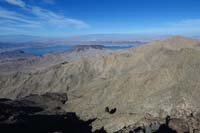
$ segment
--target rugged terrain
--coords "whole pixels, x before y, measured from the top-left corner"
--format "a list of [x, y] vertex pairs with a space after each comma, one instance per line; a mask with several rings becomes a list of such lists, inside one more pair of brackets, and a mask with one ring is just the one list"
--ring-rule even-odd
[[[102, 127], [104, 127], [107, 132], [115, 132], [132, 125], [135, 126], [143, 124], [146, 125], [150, 124], [152, 119], [163, 123], [168, 115], [177, 119], [184, 119], [185, 121], [194, 116], [197, 123], [200, 110], [200, 102], [199, 98], [200, 94], [200, 75], [200, 40], [178, 36], [161, 41], [154, 41], [150, 43], [126, 50], [109, 53], [100, 52], [94, 56], [80, 56], [74, 60], [53, 63], [53, 65], [47, 65], [33, 71], [27, 67], [23, 65], [21, 70], [19, 66], [20, 71], [6, 73], [5, 69], [1, 69], [0, 82], [0, 98], [20, 99], [31, 94], [44, 94], [48, 92], [52, 92], [67, 93], [68, 97], [68, 102], [61, 107], [68, 112], [75, 112], [82, 119], [86, 120], [94, 118], [98, 118], [92, 123], [93, 131]], [[200, 126], [196, 126], [189, 130], [199, 130]], [[26, 71], [22, 69], [27, 68]]]
[[21, 50], [17, 50], [2, 52], [0, 54], [0, 73], [6, 73], [25, 72], [31, 72], [39, 70], [48, 68], [51, 66], [53, 66], [66, 63], [66, 62], [70, 62], [84, 57], [87, 58], [92, 56], [93, 57], [99, 54], [106, 54], [111, 52], [110, 50], [106, 49], [104, 49], [102, 45], [76, 45], [72, 50], [60, 52], [55, 52], [42, 55], [35, 55], [28, 53], [24, 52]]

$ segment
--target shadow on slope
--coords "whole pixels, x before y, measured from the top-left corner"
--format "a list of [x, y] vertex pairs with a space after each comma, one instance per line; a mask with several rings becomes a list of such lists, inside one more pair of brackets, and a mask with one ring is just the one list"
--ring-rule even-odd
[[75, 113], [68, 113], [65, 115], [22, 115], [18, 116], [17, 121], [18, 122], [10, 123], [1, 123], [0, 126], [0, 131], [4, 133], [15, 133], [13, 132], [22, 133], [52, 133], [56, 132], [63, 133], [91, 133], [92, 126], [91, 128], [90, 124], [96, 119], [93, 119], [86, 121], [81, 120], [77, 117]]
[[[15, 101], [7, 99], [0, 99], [0, 132], [5, 133], [92, 133], [92, 130], [91, 123], [97, 119], [92, 119], [85, 121], [80, 119], [75, 113], [71, 112], [64, 112], [61, 107], [49, 108], [42, 105], [42, 106], [37, 103], [35, 103], [32, 101], [27, 101], [27, 97], [26, 100]], [[48, 101], [50, 100], [49, 96], [51, 96], [51, 99], [56, 97], [56, 99], [59, 95], [52, 94], [48, 94], [48, 98], [46, 94], [37, 97], [35, 94], [34, 98], [32, 95], [29, 99], [33, 100], [33, 98], [36, 99], [44, 99], [46, 100], [42, 102]], [[95, 133], [105, 133], [105, 131], [102, 127], [102, 129], [95, 131]]]

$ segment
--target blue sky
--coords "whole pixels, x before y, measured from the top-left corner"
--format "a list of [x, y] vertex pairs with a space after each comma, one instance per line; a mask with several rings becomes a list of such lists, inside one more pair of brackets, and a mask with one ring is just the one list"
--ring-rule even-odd
[[0, 34], [25, 34], [29, 35], [52, 36], [64, 36], [84, 34], [103, 34], [120, 33], [143, 34], [153, 34], [157, 35], [162, 34], [170, 34], [193, 35], [200, 35], [200, 0], [0, 0]]

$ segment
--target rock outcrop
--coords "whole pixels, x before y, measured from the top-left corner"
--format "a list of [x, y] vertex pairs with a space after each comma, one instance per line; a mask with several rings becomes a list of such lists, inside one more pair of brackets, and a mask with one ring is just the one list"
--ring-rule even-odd
[[[47, 93], [49, 94], [39, 95], [34, 95], [18, 100], [15, 101], [7, 99], [0, 99], [0, 131], [4, 133], [12, 133], [16, 132], [23, 133], [66, 133], [70, 132], [77, 133], [92, 133], [92, 129], [91, 124], [96, 119], [92, 119], [85, 121], [81, 120], [76, 114], [77, 113], [70, 112], [66, 112], [62, 109], [62, 105], [60, 105], [65, 103], [67, 99], [65, 94], [61, 94]], [[102, 133], [106, 131], [102, 128], [100, 129], [95, 131], [95, 133]], [[56, 103], [60, 103], [59, 105]]]

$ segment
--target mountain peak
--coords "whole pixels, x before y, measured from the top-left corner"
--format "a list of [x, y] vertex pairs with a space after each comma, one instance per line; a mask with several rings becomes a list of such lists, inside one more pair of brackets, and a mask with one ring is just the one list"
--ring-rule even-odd
[[151, 44], [154, 46], [164, 47], [169, 49], [178, 50], [182, 49], [183, 48], [194, 48], [198, 46], [199, 46], [200, 42], [200, 40], [198, 39], [188, 37], [180, 36], [175, 36], [168, 38], [164, 40], [157, 40], [150, 43]]
[[183, 36], [177, 35], [178, 36], [174, 36], [167, 39], [165, 40], [172, 41], [191, 41], [198, 40], [193, 38]]

